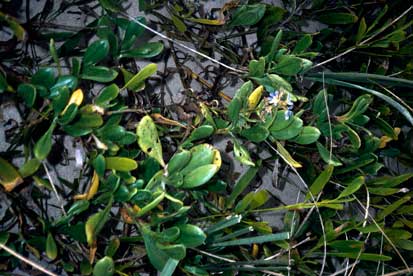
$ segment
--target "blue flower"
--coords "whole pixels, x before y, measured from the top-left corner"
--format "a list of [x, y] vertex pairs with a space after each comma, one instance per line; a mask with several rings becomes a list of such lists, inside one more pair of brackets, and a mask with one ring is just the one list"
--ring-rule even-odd
[[279, 91], [274, 91], [276, 92], [271, 92], [268, 99], [269, 99], [269, 103], [275, 106], [277, 106], [280, 100], [279, 98], [280, 94]]
[[288, 110], [285, 110], [284, 117], [285, 115], [285, 120], [289, 120], [293, 114], [293, 113], [290, 109], [286, 109]]

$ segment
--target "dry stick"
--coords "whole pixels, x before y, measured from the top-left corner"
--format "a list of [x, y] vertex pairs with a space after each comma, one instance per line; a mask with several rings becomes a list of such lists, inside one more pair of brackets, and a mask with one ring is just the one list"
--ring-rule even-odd
[[13, 250], [7, 246], [3, 244], [0, 244], [0, 248], [4, 250], [15, 257], [28, 264], [34, 268], [48, 275], [53, 276], [59, 276], [47, 270], [41, 266], [30, 260], [21, 255]]
[[64, 205], [62, 200], [58, 193], [53, 181], [53, 180], [45, 163], [43, 161], [42, 164], [45, 170], [47, 176], [49, 180], [53, 190], [60, 205], [62, 212], [66, 217], [67, 215], [67, 214], [64, 208]]
[[[335, 272], [335, 273], [328, 275], [331, 276], [336, 276], [341, 274], [345, 272], [346, 272], [347, 268], [348, 267], [344, 268]], [[359, 261], [357, 261], [352, 264], [350, 265], [355, 265], [359, 263]]]
[[[407, 270], [407, 271], [412, 272], [413, 270], [409, 267], [407, 263], [403, 257], [400, 252], [392, 241], [387, 235], [374, 218], [369, 212], [368, 215], [373, 222], [379, 230], [384, 237], [389, 243], [403, 263]], [[364, 206], [358, 198], [354, 195], [353, 194], [353, 198], [358, 202], [362, 209], [363, 209], [367, 212], [368, 212]]]
[[390, 90], [384, 86], [379, 83], [375, 82], [372, 82], [382, 88], [384, 90], [392, 96], [398, 100], [400, 100], [398, 101], [413, 113], [413, 108], [411, 107], [404, 101], [394, 93]]
[[327, 243], [325, 229], [324, 225], [324, 221], [318, 208], [316, 199], [315, 199], [313, 194], [304, 180], [293, 165], [275, 148], [268, 142], [266, 140], [265, 142], [273, 151], [277, 153], [277, 155], [281, 157], [290, 167], [297, 176], [302, 183], [306, 188], [308, 191], [310, 196], [313, 203], [315, 203], [315, 207], [318, 213], [318, 216], [320, 220], [320, 225], [322, 230], [323, 238], [323, 257], [322, 266], [320, 270], [320, 274], [318, 275], [322, 276], [323, 273], [325, 268], [327, 253]]
[[328, 105], [328, 100], [327, 93], [325, 89], [325, 86], [324, 71], [322, 76], [323, 84], [323, 92], [324, 102], [325, 104], [328, 121], [329, 127], [329, 138], [330, 142], [329, 149], [329, 161], [332, 160], [333, 141], [332, 126], [331, 122], [330, 113]]
[[385, 274], [381, 275], [384, 276], [395, 276], [405, 274], [413, 271], [413, 267], [409, 267], [403, 270], [398, 271]]
[[402, 14], [385, 26], [383, 28], [373, 35], [361, 42], [356, 46], [354, 46], [348, 49], [344, 52], [339, 54], [338, 55], [331, 58], [315, 65], [310, 68], [313, 69], [321, 66], [341, 57], [353, 51], [359, 47], [357, 46], [361, 46], [365, 44], [370, 41], [378, 35], [394, 24], [398, 21], [409, 12], [413, 9], [413, 5], [412, 5], [405, 11]]
[[182, 48], [183, 48], [193, 53], [209, 60], [215, 63], [232, 71], [243, 74], [248, 73], [248, 72], [243, 70], [237, 69], [221, 62], [202, 53], [196, 50], [189, 47], [184, 44], [173, 39], [161, 33], [142, 23], [137, 20], [128, 14], [124, 12], [120, 12], [120, 14], [126, 17], [139, 25], [149, 31], [165, 39], [170, 42], [175, 44]]

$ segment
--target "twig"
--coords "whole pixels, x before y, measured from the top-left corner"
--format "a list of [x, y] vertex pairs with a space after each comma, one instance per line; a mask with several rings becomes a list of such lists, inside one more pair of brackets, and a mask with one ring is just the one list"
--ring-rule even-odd
[[7, 246], [3, 244], [0, 244], [0, 248], [4, 250], [15, 257], [28, 264], [34, 268], [48, 275], [53, 276], [59, 276], [47, 270], [41, 266], [32, 261], [16, 252]]
[[381, 29], [379, 31], [368, 38], [364, 40], [357, 45], [351, 47], [344, 52], [337, 55], [333, 57], [315, 65], [310, 68], [312, 69], [317, 68], [343, 56], [357, 49], [358, 47], [363, 45], [367, 43], [380, 34], [388, 28], [394, 24], [413, 9], [413, 5], [412, 5], [405, 11], [399, 16]]
[[384, 274], [381, 276], [393, 276], [405, 274], [413, 271], [413, 267], [408, 267], [408, 268], [394, 272]]
[[323, 94], [326, 110], [329, 127], [329, 138], [330, 142], [329, 149], [329, 161], [333, 160], [332, 159], [333, 141], [332, 126], [331, 122], [330, 113], [328, 105], [328, 101], [327, 92], [325, 89], [325, 80], [324, 71], [322, 76], [323, 84]]
[[137, 20], [128, 14], [124, 12], [120, 12], [120, 14], [126, 17], [142, 27], [151, 32], [165, 39], [170, 42], [175, 44], [182, 48], [183, 48], [193, 53], [209, 60], [215, 63], [232, 71], [243, 74], [247, 73], [247, 71], [237, 69], [221, 62], [202, 53], [196, 50], [189, 47], [184, 44], [173, 39], [157, 31]]
[[64, 205], [62, 200], [59, 194], [58, 193], [53, 181], [53, 180], [45, 163], [43, 162], [42, 164], [45, 170], [46, 174], [54, 192], [59, 203], [63, 214], [66, 216], [67, 216], [67, 214], [64, 208]]
[[281, 157], [290, 167], [297, 176], [302, 183], [306, 188], [307, 189], [313, 203], [314, 202], [315, 203], [315, 207], [318, 213], [318, 216], [320, 220], [320, 224], [323, 236], [323, 254], [322, 267], [321, 267], [319, 275], [321, 276], [323, 274], [326, 262], [327, 254], [327, 241], [324, 224], [324, 221], [321, 215], [318, 207], [316, 203], [317, 203], [316, 199], [315, 199], [313, 194], [310, 190], [309, 187], [293, 165], [275, 148], [267, 141], [265, 141], [265, 142], [273, 151], [277, 153], [277, 155]]

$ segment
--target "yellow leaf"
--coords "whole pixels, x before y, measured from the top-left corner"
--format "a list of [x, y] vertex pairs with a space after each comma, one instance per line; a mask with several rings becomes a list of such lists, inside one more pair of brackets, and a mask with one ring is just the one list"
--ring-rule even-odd
[[260, 86], [255, 89], [250, 95], [248, 98], [248, 108], [249, 110], [253, 110], [258, 104], [261, 99], [261, 98], [264, 88], [261, 84]]
[[93, 174], [90, 187], [88, 191], [88, 192], [74, 196], [74, 200], [88, 200], [92, 199], [95, 194], [97, 193], [99, 186], [99, 179], [98, 175], [95, 170]]
[[219, 150], [218, 150], [214, 148], [213, 151], [213, 164], [217, 166], [217, 170], [218, 169], [221, 167], [222, 161], [221, 156]]
[[210, 20], [212, 19], [196, 18], [185, 18], [186, 20], [202, 24], [208, 25], [212, 25], [217, 26], [225, 24], [225, 20], [220, 19], [216, 19]]
[[176, 126], [184, 128], [188, 128], [187, 127], [180, 123], [176, 121], [165, 117], [158, 113], [153, 113], [155, 114], [151, 114], [152, 119], [154, 119], [156, 123], [161, 124], [167, 125]]
[[385, 148], [388, 142], [392, 141], [393, 139], [390, 137], [386, 136], [382, 136], [380, 139], [379, 149], [380, 148]]
[[398, 140], [398, 135], [400, 134], [401, 130], [400, 128], [396, 127], [394, 129], [395, 137], [397, 137], [393, 140]]
[[23, 183], [23, 180], [20, 175], [18, 171], [6, 160], [0, 157], [0, 183], [4, 188], [6, 192], [10, 192], [11, 191], [17, 186], [22, 183]]
[[61, 114], [64, 114], [68, 108], [72, 103], [76, 104], [78, 107], [83, 101], [84, 95], [82, 90], [79, 88], [73, 92], [69, 101], [64, 109]]
[[284, 147], [281, 143], [277, 142], [276, 141], [278, 151], [285, 161], [287, 161], [288, 164], [296, 168], [301, 168], [302, 166], [299, 162], [295, 161], [289, 153]]
[[74, 196], [73, 199], [76, 200], [85, 200], [87, 197], [87, 193], [82, 193], [84, 194], [79, 194]]
[[252, 257], [256, 258], [258, 256], [259, 250], [259, 246], [257, 244], [253, 244], [252, 253], [251, 252]]
[[99, 179], [98, 175], [95, 170], [91, 181], [91, 185], [88, 192], [87, 191], [87, 195], [86, 199], [89, 200], [97, 193], [99, 186]]

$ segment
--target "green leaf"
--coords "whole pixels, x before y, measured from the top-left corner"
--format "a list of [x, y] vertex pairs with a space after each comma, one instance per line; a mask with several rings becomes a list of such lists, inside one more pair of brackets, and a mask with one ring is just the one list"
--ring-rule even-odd
[[25, 84], [25, 83], [19, 85], [17, 90], [18, 94], [22, 97], [28, 107], [32, 107], [34, 105], [36, 98], [37, 93], [36, 88], [34, 85], [30, 84]]
[[163, 168], [165, 165], [162, 154], [162, 148], [156, 127], [152, 119], [149, 115], [142, 118], [137, 127], [136, 131], [138, 138], [138, 143], [143, 152], [144, 152], [148, 155], [156, 160]]
[[52, 103], [55, 114], [58, 114], [62, 112], [65, 108], [70, 98], [70, 93], [68, 87], [64, 86], [56, 90], [57, 94], [52, 97]]
[[[287, 140], [292, 138], [296, 136], [305, 129], [303, 129], [303, 122], [300, 118], [296, 117], [293, 116], [293, 122], [288, 125], [289, 126], [278, 131], [271, 131], [271, 134], [275, 139], [280, 140]], [[276, 115], [280, 117], [280, 114]]]
[[356, 43], [359, 43], [365, 36], [367, 29], [367, 27], [366, 22], [364, 16], [360, 21], [358, 30], [356, 35], [355, 38]]
[[95, 104], [104, 108], [108, 107], [109, 106], [109, 102], [115, 99], [118, 95], [120, 91], [119, 87], [115, 84], [112, 84], [108, 86], [104, 88], [103, 88], [99, 95], [95, 98]]
[[158, 271], [162, 271], [165, 266], [167, 262], [170, 258], [165, 252], [161, 250], [157, 247], [155, 239], [154, 240], [155, 234], [150, 230], [149, 226], [145, 225], [141, 225], [139, 228], [144, 240], [145, 245], [145, 249], [151, 263]]
[[270, 194], [265, 190], [261, 190], [249, 193], [236, 205], [235, 210], [237, 213], [241, 213], [247, 209], [249, 210], [253, 210], [265, 204], [270, 198]]
[[104, 83], [113, 81], [117, 76], [118, 72], [112, 69], [102, 66], [89, 66], [84, 69], [82, 74], [81, 75], [81, 79], [91, 80]]
[[283, 55], [279, 60], [279, 61], [276, 66], [274, 66], [271, 70], [271, 72], [275, 72], [275, 73], [283, 75], [292, 76], [297, 74], [301, 72], [306, 67], [308, 67], [308, 62], [310, 61], [290, 55]]
[[54, 120], [44, 135], [38, 140], [34, 146], [33, 152], [36, 158], [41, 161], [45, 159], [47, 157], [51, 150], [52, 146], [52, 138], [53, 132], [56, 126], [56, 120]]
[[34, 174], [39, 168], [41, 164], [41, 163], [38, 159], [34, 158], [33, 158], [24, 163], [19, 169], [19, 174], [20, 172], [21, 177], [25, 178]]
[[99, 127], [103, 124], [103, 120], [101, 115], [97, 113], [93, 112], [89, 112], [85, 111], [87, 112], [82, 112], [81, 111], [79, 120], [75, 122], [72, 126], [76, 128], [83, 129], [91, 128], [95, 128]]
[[260, 125], [256, 125], [246, 129], [242, 130], [240, 134], [244, 137], [250, 141], [257, 143], [264, 141], [267, 137], [268, 137], [269, 133], [268, 129]]
[[100, 5], [105, 9], [112, 12], [117, 13], [115, 12], [120, 12], [121, 8], [120, 6], [120, 2], [119, 1], [111, 0], [99, 0]]
[[[140, 25], [134, 21], [132, 19], [128, 24], [126, 28], [124, 37], [122, 43], [121, 48], [122, 50], [131, 48], [137, 39], [138, 37], [142, 35], [145, 29]], [[139, 16], [134, 20], [138, 21], [143, 24], [147, 24], [146, 23], [145, 17]]]
[[114, 275], [115, 271], [115, 267], [114, 262], [112, 258], [108, 256], [105, 256], [105, 257], [99, 260], [95, 265], [93, 269], [93, 275], [96, 276], [110, 276]]
[[357, 22], [358, 18], [357, 16], [351, 13], [338, 12], [334, 12], [332, 13], [328, 13], [317, 16], [317, 19], [324, 23], [328, 24], [335, 25], [349, 24]]
[[329, 242], [328, 244], [329, 246], [339, 251], [340, 252], [344, 252], [348, 253], [352, 252], [357, 253], [364, 249], [364, 243], [363, 241], [349, 240], [336, 240], [332, 242]]
[[298, 54], [302, 53], [306, 51], [308, 47], [310, 47], [312, 43], [312, 36], [309, 34], [305, 34], [297, 43], [292, 53], [294, 54]]
[[413, 173], [408, 173], [404, 174], [395, 176], [386, 176], [374, 178], [375, 179], [370, 179], [367, 183], [368, 186], [377, 186], [390, 187], [394, 187], [400, 185], [400, 184], [405, 182], [413, 177]]
[[163, 51], [164, 47], [163, 43], [159, 42], [150, 42], [138, 47], [131, 50], [124, 51], [120, 54], [119, 58], [150, 58], [154, 57], [158, 55]]
[[78, 111], [78, 105], [75, 103], [71, 103], [73, 104], [70, 104], [63, 115], [58, 119], [58, 123], [61, 125], [66, 125], [70, 123], [76, 116]]
[[348, 137], [350, 141], [354, 147], [354, 148], [359, 149], [361, 146], [361, 139], [357, 132], [347, 125], [343, 124], [342, 126], [343, 126], [348, 135]]
[[307, 79], [314, 80], [321, 82], [324, 82], [328, 84], [332, 84], [361, 90], [369, 93], [383, 100], [396, 109], [408, 120], [411, 125], [413, 125], [413, 118], [411, 114], [406, 108], [396, 101], [390, 97], [382, 93], [375, 90], [358, 85], [342, 81], [329, 78], [314, 78], [310, 77]]
[[318, 128], [310, 126], [304, 126], [301, 131], [298, 135], [298, 136], [290, 140], [290, 141], [294, 142], [298, 144], [305, 145], [313, 143], [317, 141], [321, 134], [321, 133]]
[[250, 26], [256, 24], [264, 15], [266, 7], [264, 4], [256, 4], [252, 5], [241, 5], [235, 12], [232, 17], [232, 19], [229, 24], [229, 27], [232, 28], [238, 26]]
[[210, 136], [214, 133], [214, 127], [210, 125], [202, 125], [193, 130], [188, 138], [183, 144], [191, 143], [191, 142], [199, 140], [206, 138]]
[[238, 97], [234, 97], [229, 104], [227, 109], [228, 117], [233, 124], [237, 122], [239, 118], [241, 107], [242, 109], [242, 102], [240, 98]]
[[376, 161], [376, 157], [372, 154], [364, 154], [366, 155], [362, 155], [357, 158], [353, 160], [349, 164], [342, 168], [337, 169], [335, 173], [337, 174], [341, 174], [349, 172], [372, 163], [372, 162]]
[[51, 233], [49, 232], [47, 237], [46, 244], [46, 254], [48, 258], [52, 260], [56, 259], [58, 252], [57, 246], [55, 241]]
[[180, 170], [185, 167], [188, 163], [191, 157], [191, 152], [186, 150], [184, 150], [180, 152], [173, 155], [169, 162], [167, 167], [168, 169], [168, 174], [171, 175], [176, 172]]
[[214, 243], [210, 246], [217, 247], [235, 246], [244, 245], [259, 244], [268, 242], [272, 242], [277, 241], [286, 240], [290, 238], [290, 233], [288, 232], [280, 232], [282, 233], [271, 234], [259, 236], [240, 239], [234, 240], [215, 243]]
[[[277, 33], [271, 45], [271, 48], [269, 52], [266, 57], [266, 60], [270, 65], [272, 61], [273, 61], [280, 43], [283, 35], [283, 31], [280, 29]], [[290, 91], [292, 90], [287, 90]]]
[[10, 234], [7, 232], [0, 232], [0, 245], [5, 245], [7, 242], [9, 238]]
[[52, 38], [51, 37], [49, 44], [49, 51], [52, 57], [54, 62], [56, 63], [58, 70], [59, 75], [61, 75], [61, 66], [57, 52], [57, 51], [54, 39]]
[[156, 196], [153, 200], [142, 208], [136, 214], [135, 212], [135, 217], [140, 217], [144, 215], [150, 211], [158, 206], [161, 201], [165, 198], [165, 192], [161, 192], [160, 194]]
[[103, 227], [109, 218], [110, 208], [111, 210], [112, 204], [112, 200], [111, 198], [108, 204], [105, 208], [105, 209], [94, 214], [89, 217], [86, 222], [85, 227], [85, 231], [88, 245], [91, 246], [96, 242], [97, 236], [103, 228]]
[[116, 142], [117, 142], [124, 137], [126, 132], [125, 128], [119, 125], [110, 125], [106, 126], [106, 124], [104, 127], [100, 129], [99, 134], [99, 135], [102, 139], [111, 141]]
[[135, 91], [140, 88], [144, 87], [144, 82], [147, 78], [156, 73], [157, 69], [157, 65], [153, 63], [147, 65], [143, 68], [126, 83], [124, 87], [133, 91]]
[[165, 265], [160, 274], [160, 276], [172, 276], [177, 267], [180, 261], [173, 258], [169, 258]]
[[339, 116], [336, 117], [337, 120], [344, 123], [352, 120], [356, 117], [359, 116], [365, 112], [371, 103], [373, 99], [374, 98], [370, 95], [362, 95], [357, 98], [354, 102], [351, 108], [348, 112], [343, 115]]
[[75, 90], [77, 88], [78, 84], [78, 78], [74, 76], [70, 75], [66, 75], [64, 76], [60, 76], [57, 80], [55, 84], [50, 88], [50, 96], [52, 97], [57, 94], [58, 94], [59, 89], [66, 86], [71, 91]]
[[25, 30], [19, 23], [15, 18], [7, 14], [4, 14], [1, 10], [0, 13], [0, 21], [3, 21], [7, 22], [9, 28], [11, 29], [18, 40], [23, 41], [25, 38]]
[[7, 90], [8, 86], [7, 80], [5, 76], [4, 76], [2, 72], [0, 72], [0, 94]]
[[109, 53], [109, 43], [107, 40], [103, 39], [102, 40], [98, 40], [94, 42], [87, 48], [83, 58], [83, 63], [85, 67], [96, 64], [97, 63], [105, 58]]
[[277, 111], [276, 116], [272, 124], [269, 129], [270, 132], [277, 132], [282, 130], [286, 128], [295, 121], [296, 116], [290, 116], [286, 121], [285, 116], [285, 111], [281, 110], [282, 111]]
[[169, 256], [168, 257], [180, 260], [184, 259], [186, 255], [186, 248], [181, 244], [164, 245], [159, 243], [157, 243], [156, 246]]
[[328, 165], [324, 171], [320, 174], [309, 188], [309, 192], [306, 196], [306, 200], [307, 199], [311, 198], [310, 191], [314, 198], [316, 198], [318, 194], [322, 191], [325, 186], [329, 181], [331, 177], [334, 170], [334, 166], [332, 165]]
[[208, 227], [205, 232], [209, 235], [211, 235], [211, 234], [230, 227], [240, 223], [242, 218], [242, 216], [240, 215], [231, 215], [229, 216], [224, 218], [220, 221]]
[[252, 77], [257, 77], [259, 78], [264, 76], [265, 72], [265, 58], [261, 56], [259, 60], [251, 60], [248, 66], [249, 71], [249, 75]]
[[376, 216], [377, 221], [380, 221], [392, 213], [405, 203], [410, 201], [411, 199], [411, 197], [409, 196], [405, 196], [400, 199], [389, 205], [377, 214], [377, 218]]
[[186, 247], [196, 247], [201, 245], [204, 244], [205, 240], [206, 240], [206, 236], [202, 229], [197, 226], [189, 224], [184, 224], [182, 225], [178, 225], [178, 226], [180, 230], [180, 237], [176, 240], [176, 244], [177, 243], [183, 244]]
[[236, 160], [237, 160], [242, 164], [244, 164], [250, 166], [255, 166], [254, 162], [252, 161], [249, 153], [248, 150], [235, 139], [233, 139], [234, 148], [233, 149]]
[[105, 160], [106, 165], [106, 169], [120, 171], [126, 171], [124, 172], [131, 171], [137, 169], [138, 165], [136, 161], [132, 159], [124, 157], [106, 157]]
[[180, 18], [173, 14], [172, 13], [171, 18], [172, 22], [175, 26], [179, 32], [183, 33], [186, 32], [187, 28], [185, 24]]
[[193, 188], [198, 187], [208, 182], [216, 173], [219, 169], [218, 165], [213, 164], [209, 164], [207, 165], [201, 166], [188, 173], [188, 174], [184, 176], [182, 188]]
[[344, 197], [347, 197], [353, 194], [358, 191], [365, 182], [365, 180], [364, 176], [357, 176], [359, 177], [354, 178], [340, 194], [337, 198], [338, 199], [340, 199]]
[[259, 169], [259, 164], [256, 164], [258, 165], [254, 167], [250, 167], [240, 178], [234, 186], [232, 191], [231, 194], [227, 197], [226, 202], [226, 206], [229, 207], [233, 206], [237, 198], [246, 188], [252, 180], [253, 180]]
[[77, 215], [89, 209], [90, 204], [88, 200], [78, 200], [74, 202], [67, 212], [67, 216], [70, 217], [76, 216]]
[[327, 253], [328, 255], [333, 256], [345, 258], [356, 259], [364, 261], [372, 261], [376, 262], [381, 261], [389, 261], [393, 259], [389, 256], [384, 255], [380, 254], [367, 253], [351, 252], [341, 252], [339, 253]]
[[56, 73], [54, 68], [48, 67], [43, 67], [38, 70], [32, 77], [31, 82], [34, 86], [35, 85], [43, 86], [47, 88], [51, 88], [55, 83], [56, 79]]
[[289, 152], [285, 149], [283, 145], [277, 141], [276, 143], [277, 145], [277, 149], [279, 153], [283, 158], [284, 159], [292, 166], [296, 168], [299, 168], [303, 166], [298, 162], [293, 159]]
[[91, 274], [93, 270], [92, 271], [92, 267], [89, 261], [90, 260], [84, 259], [80, 264], [80, 271], [81, 275], [89, 275]]
[[316, 145], [318, 150], [320, 154], [320, 156], [323, 160], [325, 162], [330, 165], [336, 166], [340, 166], [343, 164], [338, 160], [339, 159], [332, 154], [330, 158], [330, 153], [321, 143], [317, 142], [316, 141]]

